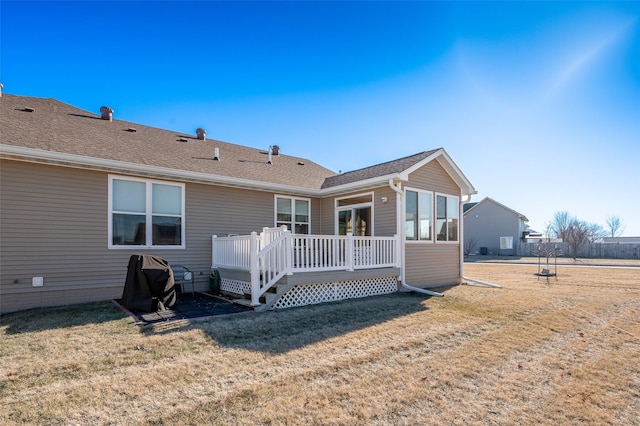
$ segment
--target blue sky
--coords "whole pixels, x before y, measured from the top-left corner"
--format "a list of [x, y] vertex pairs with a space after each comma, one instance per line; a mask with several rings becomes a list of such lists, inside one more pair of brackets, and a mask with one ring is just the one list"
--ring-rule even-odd
[[283, 153], [311, 159], [337, 172], [351, 170], [443, 146], [479, 191], [472, 201], [490, 197], [528, 216], [532, 228], [542, 231], [556, 211], [566, 211], [578, 218], [605, 226], [607, 216], [620, 216], [626, 224], [625, 236], [640, 236], [640, 195], [638, 171], [640, 160], [640, 2], [252, 2], [0, 1], [0, 77], [5, 93], [53, 98], [97, 113], [101, 104], [113, 107], [116, 118], [192, 134], [198, 126], [206, 128], [208, 137], [263, 149], [277, 143]]

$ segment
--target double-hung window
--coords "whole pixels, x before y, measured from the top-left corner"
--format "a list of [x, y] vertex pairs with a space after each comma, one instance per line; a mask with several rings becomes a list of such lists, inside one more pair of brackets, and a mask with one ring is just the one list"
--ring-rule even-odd
[[185, 192], [184, 184], [115, 176], [109, 176], [109, 248], [128, 247], [157, 248], [185, 248], [184, 236], [185, 222], [184, 218]]
[[310, 230], [310, 200], [308, 199], [291, 197], [276, 196], [275, 208], [276, 222], [276, 226], [279, 227], [283, 225], [286, 225], [288, 229], [297, 234], [309, 234]]
[[432, 241], [432, 214], [433, 196], [431, 192], [412, 190], [406, 190], [406, 197], [405, 235], [407, 240], [422, 241]]
[[454, 196], [438, 194], [436, 196], [436, 237], [437, 241], [458, 241], [459, 213], [459, 198]]

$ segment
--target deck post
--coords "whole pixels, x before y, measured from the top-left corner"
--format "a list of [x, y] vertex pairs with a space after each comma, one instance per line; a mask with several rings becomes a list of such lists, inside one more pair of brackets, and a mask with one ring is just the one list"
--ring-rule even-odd
[[211, 268], [215, 268], [216, 267], [215, 262], [215, 243], [217, 236], [218, 235], [212, 235], [212, 243], [211, 248], [212, 246], [211, 255]]
[[260, 250], [266, 246], [270, 241], [268, 241], [268, 237], [267, 232], [268, 234], [269, 228], [264, 226], [260, 235], [260, 243], [259, 248]]
[[250, 244], [250, 266], [251, 288], [251, 305], [256, 306], [260, 305], [259, 298], [260, 276], [259, 272], [258, 257], [258, 239], [257, 234], [255, 231], [251, 233]]
[[401, 265], [400, 257], [401, 249], [402, 245], [401, 247], [402, 242], [398, 234], [394, 234], [395, 244], [394, 262], [395, 266], [399, 268]]
[[294, 244], [291, 232], [286, 230], [286, 226], [283, 225], [284, 229], [283, 232], [286, 233], [286, 243], [284, 246], [286, 251], [285, 254], [285, 259], [286, 265], [287, 275], [293, 275], [293, 258]]
[[352, 233], [347, 233], [346, 246], [346, 262], [347, 260], [346, 269], [348, 271], [354, 271], [354, 256], [355, 252], [354, 247], [354, 239]]

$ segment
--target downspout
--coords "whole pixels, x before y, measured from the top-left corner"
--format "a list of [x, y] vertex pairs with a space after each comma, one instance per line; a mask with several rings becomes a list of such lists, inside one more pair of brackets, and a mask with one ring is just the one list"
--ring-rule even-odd
[[403, 196], [404, 194], [401, 188], [401, 183], [394, 184], [394, 180], [390, 177], [389, 182], [389, 187], [398, 194], [396, 205], [397, 231], [400, 241], [400, 245], [401, 247], [398, 254], [400, 262], [401, 273], [400, 280], [402, 286], [409, 290], [436, 297], [443, 297], [444, 294], [432, 291], [409, 285], [405, 281], [405, 264], [404, 260], [405, 256], [405, 233], [403, 217]]
[[[472, 283], [486, 286], [494, 288], [501, 288], [501, 286], [499, 285], [486, 282], [469, 278], [463, 276], [462, 278], [467, 281], [472, 282]], [[467, 285], [471, 285], [469, 284], [467, 283]]]
[[464, 277], [464, 245], [465, 247], [464, 240], [464, 223], [463, 206], [465, 202], [471, 199], [471, 198], [468, 194], [464, 201], [461, 193], [459, 204], [459, 227], [460, 259], [460, 273], [459, 273], [461, 281]]

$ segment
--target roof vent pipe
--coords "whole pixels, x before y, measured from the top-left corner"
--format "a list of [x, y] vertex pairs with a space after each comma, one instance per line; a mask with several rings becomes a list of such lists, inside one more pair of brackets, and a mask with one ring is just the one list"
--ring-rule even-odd
[[197, 139], [200, 140], [206, 140], [206, 130], [202, 128], [197, 128], [196, 131]]
[[270, 145], [268, 152], [268, 159], [267, 164], [272, 164], [272, 148]]
[[0, 83], [0, 98], [2, 95], [2, 91], [3, 85], [4, 84]]
[[220, 148], [216, 147], [214, 149], [214, 158], [212, 158], [216, 161], [219, 161], [219, 149]]
[[104, 120], [112, 121], [112, 118], [114, 111], [113, 109], [107, 106], [102, 106], [100, 109], [101, 114], [101, 118]]

